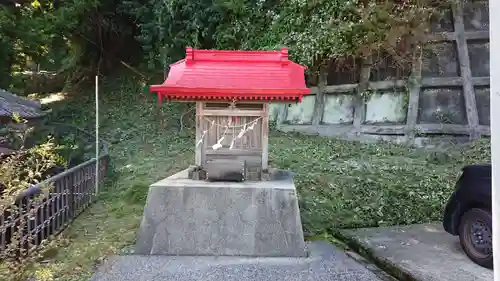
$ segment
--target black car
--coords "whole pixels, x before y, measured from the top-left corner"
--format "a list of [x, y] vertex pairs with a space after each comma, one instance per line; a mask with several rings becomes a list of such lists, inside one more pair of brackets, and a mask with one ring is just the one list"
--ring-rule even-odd
[[492, 235], [491, 195], [492, 183], [492, 174], [491, 163], [484, 165], [473, 165], [465, 166], [462, 170], [462, 174], [456, 184], [456, 188], [449, 200], [445, 208], [443, 221], [443, 225], [446, 232], [459, 237], [462, 248], [470, 259], [479, 265], [488, 268], [493, 268]]

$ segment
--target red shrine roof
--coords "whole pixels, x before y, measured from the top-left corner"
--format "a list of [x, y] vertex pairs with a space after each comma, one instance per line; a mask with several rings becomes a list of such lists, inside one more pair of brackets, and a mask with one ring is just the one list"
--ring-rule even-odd
[[288, 60], [288, 49], [277, 51], [242, 51], [198, 50], [186, 48], [186, 58], [171, 65], [167, 79], [163, 84], [150, 86], [150, 91], [157, 93], [159, 102], [164, 98], [175, 100], [266, 100], [292, 102], [301, 101], [303, 95], [309, 94], [310, 90], [306, 87], [304, 73], [305, 67]]

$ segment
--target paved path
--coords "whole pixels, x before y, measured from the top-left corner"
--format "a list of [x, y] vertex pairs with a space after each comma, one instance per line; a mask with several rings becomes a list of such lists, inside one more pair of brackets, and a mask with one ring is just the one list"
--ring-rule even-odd
[[307, 245], [311, 255], [307, 258], [261, 258], [227, 257], [147, 256], [131, 255], [114, 257], [104, 263], [90, 281], [215, 281], [323, 281], [381, 281], [376, 275], [332, 245], [325, 242], [314, 242]]
[[423, 224], [401, 227], [371, 228], [341, 231], [343, 235], [349, 237], [361, 246], [370, 250], [376, 259], [388, 264], [409, 277], [410, 279], [421, 281], [493, 281], [493, 271], [476, 265], [465, 255], [460, 246], [458, 238], [445, 232], [439, 222], [435, 224]]

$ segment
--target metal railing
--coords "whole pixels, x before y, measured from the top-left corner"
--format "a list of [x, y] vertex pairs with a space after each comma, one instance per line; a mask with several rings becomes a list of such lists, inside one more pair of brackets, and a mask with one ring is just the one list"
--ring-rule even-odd
[[[101, 153], [98, 159], [94, 158], [69, 169], [25, 190], [17, 197], [14, 204], [0, 215], [0, 257], [5, 257], [6, 255], [27, 256], [34, 252], [42, 242], [54, 235], [58, 234], [92, 203], [97, 196], [96, 183], [102, 184], [105, 178], [108, 169], [109, 159], [107, 144], [102, 142]], [[96, 179], [96, 164], [100, 168]]]

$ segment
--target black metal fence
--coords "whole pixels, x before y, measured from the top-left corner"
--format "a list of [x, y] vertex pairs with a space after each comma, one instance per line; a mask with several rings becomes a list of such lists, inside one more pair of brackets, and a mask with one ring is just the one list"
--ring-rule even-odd
[[[18, 196], [14, 203], [0, 215], [0, 257], [11, 256], [28, 256], [39, 247], [42, 242], [51, 236], [60, 233], [66, 226], [92, 203], [98, 194], [97, 186], [101, 186], [106, 175], [109, 162], [109, 157], [106, 143], [102, 145], [101, 154], [98, 159], [94, 158], [69, 169], [27, 189]], [[97, 170], [97, 164], [99, 168], [97, 177]]]

